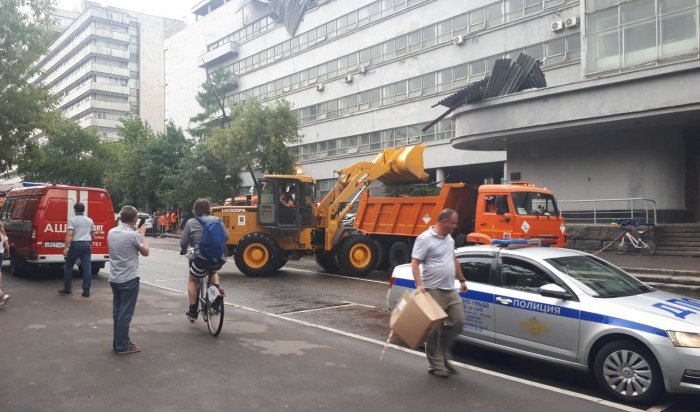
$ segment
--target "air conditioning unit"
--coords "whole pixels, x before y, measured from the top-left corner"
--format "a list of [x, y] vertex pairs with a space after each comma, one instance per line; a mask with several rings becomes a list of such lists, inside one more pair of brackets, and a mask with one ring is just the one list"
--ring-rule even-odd
[[460, 45], [464, 44], [465, 40], [464, 36], [462, 35], [458, 35], [453, 38], [453, 41], [454, 45]]
[[358, 70], [360, 74], [366, 74], [367, 70], [368, 67], [365, 65], [361, 65], [360, 67], [359, 65], [359, 70]]
[[573, 28], [578, 26], [579, 22], [579, 17], [577, 16], [573, 16], [565, 19], [564, 24], [565, 27], [568, 28]]
[[324, 89], [324, 84], [321, 83], [316, 85], [316, 89], [318, 92], [322, 92]]
[[564, 29], [564, 21], [562, 20], [559, 20], [551, 22], [551, 27], [550, 25], [551, 31], [556, 32], [560, 31]]
[[352, 83], [353, 81], [353, 76], [351, 75], [346, 75], [344, 79], [344, 82], [347, 83]]

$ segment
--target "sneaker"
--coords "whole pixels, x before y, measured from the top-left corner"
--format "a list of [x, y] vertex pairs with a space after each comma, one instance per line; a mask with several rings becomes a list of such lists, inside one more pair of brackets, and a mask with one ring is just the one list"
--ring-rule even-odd
[[71, 295], [73, 293], [69, 290], [61, 289], [57, 291], [57, 293], [63, 296]]
[[192, 310], [192, 308], [190, 308], [186, 313], [186, 317], [192, 322], [196, 321], [196, 320], [198, 317], [198, 313], [196, 310]]
[[135, 344], [131, 344], [128, 349], [121, 351], [115, 351], [114, 353], [118, 355], [121, 355], [135, 353], [140, 352], [140, 348], [136, 345]]
[[442, 378], [447, 378], [449, 377], [449, 373], [447, 370], [443, 369], [432, 369], [428, 371], [431, 375]]
[[8, 301], [10, 297], [11, 296], [3, 293], [0, 296], [0, 306], [4, 306], [7, 301]]

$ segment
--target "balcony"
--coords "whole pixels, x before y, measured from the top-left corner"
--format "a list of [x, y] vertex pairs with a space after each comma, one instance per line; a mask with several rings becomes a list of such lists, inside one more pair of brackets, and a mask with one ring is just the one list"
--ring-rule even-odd
[[203, 54], [201, 57], [203, 64], [199, 67], [205, 68], [210, 65], [226, 59], [232, 58], [238, 55], [239, 49], [238, 43], [234, 42], [230, 42]]

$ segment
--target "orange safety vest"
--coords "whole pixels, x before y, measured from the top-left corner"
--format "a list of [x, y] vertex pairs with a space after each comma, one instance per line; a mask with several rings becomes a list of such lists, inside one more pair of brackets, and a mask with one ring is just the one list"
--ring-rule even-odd
[[173, 224], [177, 223], [177, 214], [174, 212], [173, 211], [170, 215], [170, 220], [171, 224]]
[[166, 226], [166, 222], [165, 215], [161, 215], [159, 218], [158, 222], [161, 227]]

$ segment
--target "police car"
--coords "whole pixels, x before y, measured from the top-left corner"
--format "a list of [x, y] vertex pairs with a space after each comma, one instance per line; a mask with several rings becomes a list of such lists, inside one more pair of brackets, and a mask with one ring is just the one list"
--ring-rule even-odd
[[[700, 300], [657, 290], [643, 283], [610, 263], [595, 256], [574, 250], [542, 247], [511, 248], [481, 245], [461, 248], [455, 251], [470, 290], [461, 294], [465, 316], [465, 326], [459, 338], [464, 341], [495, 349], [589, 370], [601, 388], [615, 398], [626, 402], [647, 403], [657, 399], [665, 390], [670, 393], [700, 393]], [[393, 310], [404, 290], [413, 291], [415, 287], [410, 265], [400, 265], [393, 272], [387, 297], [387, 306]]]

